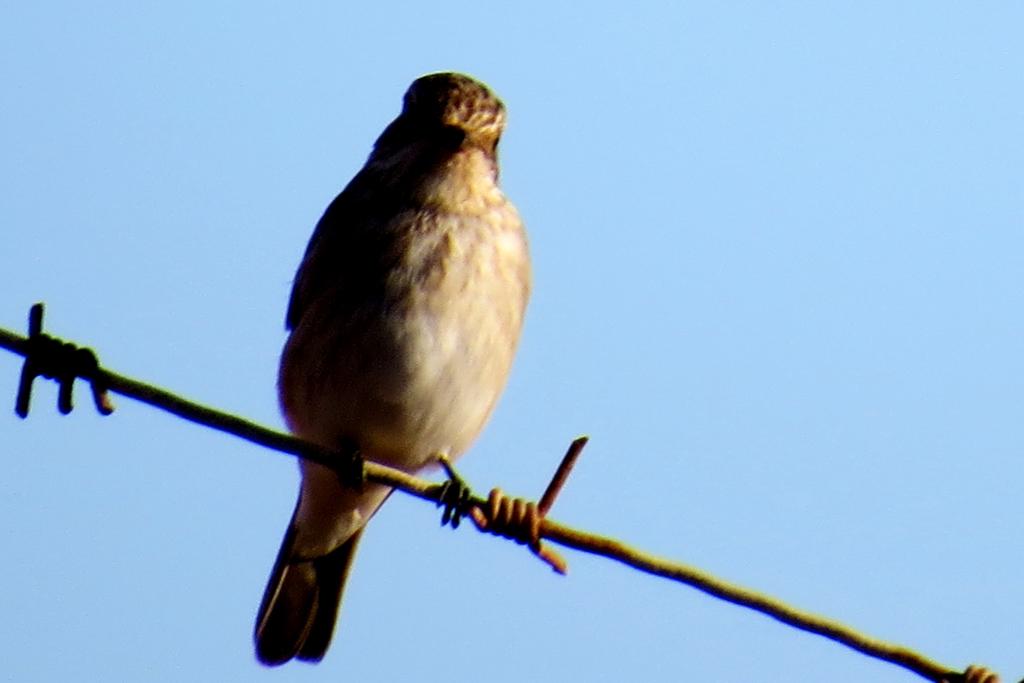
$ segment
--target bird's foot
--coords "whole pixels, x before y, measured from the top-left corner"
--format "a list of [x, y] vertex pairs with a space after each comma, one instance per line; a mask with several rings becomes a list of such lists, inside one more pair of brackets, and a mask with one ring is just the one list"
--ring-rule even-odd
[[444, 508], [441, 521], [442, 526], [450, 524], [453, 529], [458, 528], [462, 518], [468, 513], [472, 498], [472, 492], [465, 480], [457, 473], [448, 457], [443, 454], [438, 454], [437, 459], [446, 472], [448, 479], [442, 485], [441, 493], [437, 505]]
[[365, 466], [365, 461], [360, 450], [354, 442], [344, 442], [338, 451], [341, 458], [334, 468], [337, 475], [343, 486], [356, 491], [362, 491], [366, 481]]

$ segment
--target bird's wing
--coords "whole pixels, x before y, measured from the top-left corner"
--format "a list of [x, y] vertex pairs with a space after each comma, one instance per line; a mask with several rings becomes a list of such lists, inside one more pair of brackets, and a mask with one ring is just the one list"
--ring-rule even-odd
[[372, 203], [371, 189], [363, 171], [356, 176], [330, 204], [317, 224], [295, 278], [286, 315], [286, 328], [290, 330], [296, 327], [310, 304], [331, 287], [346, 278], [346, 269], [359, 261], [358, 251], [364, 235]]

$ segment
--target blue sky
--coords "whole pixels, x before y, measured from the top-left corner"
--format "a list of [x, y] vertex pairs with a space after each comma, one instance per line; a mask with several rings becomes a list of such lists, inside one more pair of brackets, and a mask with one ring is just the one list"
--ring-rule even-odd
[[[510, 124], [501, 146], [503, 184], [528, 223], [536, 284], [514, 376], [492, 422], [459, 468], [482, 493], [492, 485], [538, 497], [570, 438], [588, 432], [593, 440], [551, 515], [561, 521], [613, 535], [910, 646], [953, 666], [985, 661], [1011, 680], [1024, 675], [1020, 635], [1024, 421], [1024, 134], [1024, 8], [1018, 3], [623, 3], [490, 5], [483, 3], [174, 3], [41, 3], [8, 3], [0, 15], [0, 223], [0, 326], [21, 330], [31, 302], [46, 301], [49, 331], [95, 347], [106, 366], [278, 428], [275, 378], [290, 280], [318, 215], [358, 168], [414, 77], [435, 70], [461, 70], [487, 81], [507, 103]], [[4, 678], [14, 681], [451, 680], [453, 670], [491, 680], [908, 681], [914, 676], [692, 590], [571, 552], [570, 575], [560, 579], [518, 547], [461, 529], [441, 530], [432, 507], [395, 495], [372, 523], [352, 574], [335, 643], [322, 665], [262, 669], [252, 656], [251, 623], [294, 500], [298, 477], [292, 460], [121, 399], [113, 417], [96, 416], [83, 391], [70, 418], [55, 415], [56, 387], [40, 384], [29, 420], [2, 415], [0, 651]], [[0, 352], [0, 400], [13, 404], [20, 359]]]

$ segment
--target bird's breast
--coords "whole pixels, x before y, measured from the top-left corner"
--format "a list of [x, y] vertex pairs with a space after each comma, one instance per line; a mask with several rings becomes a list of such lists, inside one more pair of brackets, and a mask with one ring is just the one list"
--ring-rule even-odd
[[408, 469], [417, 469], [439, 451], [456, 458], [478, 434], [504, 388], [518, 340], [530, 284], [528, 251], [521, 223], [513, 207], [505, 201], [481, 201], [462, 211], [443, 210], [435, 205], [401, 213], [385, 229], [396, 236], [389, 247], [394, 250], [380, 287], [347, 288], [371, 294], [351, 298], [343, 284], [329, 290], [312, 303], [289, 338], [282, 361], [281, 397], [290, 426], [300, 435], [332, 447], [342, 439], [354, 439], [369, 458]]

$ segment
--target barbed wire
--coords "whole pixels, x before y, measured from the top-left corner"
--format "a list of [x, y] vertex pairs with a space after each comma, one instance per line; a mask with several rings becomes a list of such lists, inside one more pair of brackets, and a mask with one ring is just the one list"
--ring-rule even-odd
[[[898, 665], [928, 680], [943, 683], [999, 683], [998, 674], [976, 664], [958, 672], [906, 647], [873, 638], [837, 621], [796, 608], [770, 596], [728, 582], [692, 566], [647, 553], [613, 538], [579, 530], [545, 517], [587, 439], [583, 437], [574, 440], [539, 504], [505, 497], [495, 488], [486, 500], [469, 494], [466, 487], [452, 499], [452, 483], [457, 477], [444, 460], [450, 481], [437, 484], [367, 460], [362, 471], [366, 480], [390, 486], [416, 497], [446, 506], [445, 517], [457, 525], [460, 514], [468, 514], [480, 530], [523, 543], [558, 573], [566, 573], [565, 560], [541, 543], [542, 539], [570, 548], [612, 559], [641, 571], [685, 584], [728, 602], [752, 609], [803, 631], [819, 635], [871, 657]], [[72, 392], [76, 377], [89, 383], [97, 410], [105, 416], [113, 411], [108, 394], [112, 392], [149, 404], [190, 421], [225, 432], [270, 449], [310, 460], [334, 469], [345, 479], [338, 465], [348, 459], [334, 451], [186, 399], [168, 391], [103, 368], [92, 351], [43, 333], [43, 305], [37, 303], [30, 309], [28, 337], [0, 328], [0, 346], [25, 358], [16, 399], [16, 413], [24, 419], [29, 413], [32, 385], [37, 376], [53, 379], [59, 383], [59, 410], [66, 415], [73, 407]]]

